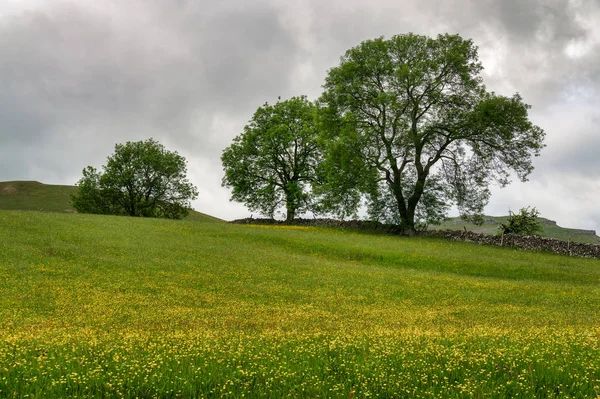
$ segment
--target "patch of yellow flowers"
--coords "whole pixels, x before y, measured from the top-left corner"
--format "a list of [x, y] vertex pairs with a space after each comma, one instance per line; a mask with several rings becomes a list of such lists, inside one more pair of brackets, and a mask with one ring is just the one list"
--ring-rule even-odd
[[181, 330], [159, 334], [137, 331], [96, 336], [82, 330], [77, 335], [64, 329], [60, 333], [44, 337], [15, 333], [5, 337], [0, 347], [0, 396], [23, 396], [43, 389], [54, 396], [85, 397], [106, 395], [113, 397], [134, 397], [142, 395], [149, 397], [260, 397], [277, 391], [277, 396], [302, 397], [474, 397], [594, 397], [600, 394], [600, 329], [577, 331], [573, 329], [554, 330], [546, 328], [526, 331], [495, 330], [447, 331], [384, 330], [358, 331], [339, 334], [280, 331], [265, 331], [261, 333], [221, 333], [213, 331]]

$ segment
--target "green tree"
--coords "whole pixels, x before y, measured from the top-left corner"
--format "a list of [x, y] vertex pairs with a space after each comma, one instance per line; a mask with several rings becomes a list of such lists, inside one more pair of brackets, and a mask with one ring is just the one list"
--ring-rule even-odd
[[501, 234], [529, 235], [527, 236], [543, 234], [543, 229], [538, 219], [539, 213], [536, 208], [525, 207], [520, 209], [519, 213], [516, 214], [509, 210], [509, 216], [506, 224], [500, 224], [499, 229]]
[[396, 35], [388, 40], [381, 38], [366, 41], [346, 52], [339, 65], [328, 71], [320, 104], [325, 139], [329, 144], [327, 161], [323, 164], [329, 168], [326, 190], [330, 198], [344, 199], [336, 206], [335, 201], [325, 202], [331, 209], [347, 214], [359, 207], [361, 195], [367, 199], [369, 215], [374, 219], [401, 224], [406, 234], [412, 234], [419, 223], [435, 223], [443, 219], [450, 205], [457, 205], [461, 215], [480, 221], [482, 210], [489, 198], [489, 183], [509, 184], [511, 171], [524, 181], [533, 168], [532, 157], [537, 156], [543, 147], [544, 131], [527, 120], [529, 107], [517, 93], [509, 98], [487, 91], [480, 76], [482, 68], [473, 42], [454, 35], [440, 35], [435, 39], [413, 34]]
[[317, 181], [317, 169], [321, 160], [321, 152], [317, 141], [316, 106], [302, 96], [278, 102], [274, 105], [265, 104], [256, 111], [243, 133], [235, 138], [230, 146], [224, 150], [221, 158], [225, 173], [222, 186], [232, 188], [232, 200], [244, 203], [249, 209], [273, 217], [279, 207], [286, 207], [286, 221], [291, 221], [300, 213], [310, 209], [312, 202], [310, 186]]
[[107, 159], [107, 163], [101, 173], [90, 165], [83, 170], [83, 176], [77, 184], [79, 188], [77, 193], [72, 198], [73, 207], [80, 213], [88, 213], [122, 215], [179, 219], [189, 215], [190, 201], [198, 197], [197, 189], [186, 178], [187, 167], [185, 159], [176, 152], [170, 151], [153, 139], [116, 145], [114, 154]]

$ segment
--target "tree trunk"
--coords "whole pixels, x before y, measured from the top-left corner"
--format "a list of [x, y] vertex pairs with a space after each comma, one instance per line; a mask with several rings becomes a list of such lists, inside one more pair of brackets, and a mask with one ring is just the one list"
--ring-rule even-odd
[[129, 215], [132, 216], [136, 216], [135, 200], [134, 202], [134, 200], [130, 198], [129, 211]]
[[286, 223], [290, 223], [291, 222], [295, 219], [296, 211], [296, 207], [294, 195], [292, 192], [288, 192], [290, 193], [286, 193]]
[[286, 223], [288, 223], [292, 222], [295, 218], [295, 209], [292, 208], [294, 207], [289, 207], [288, 205], [286, 215]]
[[393, 192], [396, 199], [401, 220], [401, 227], [403, 235], [412, 236], [416, 235], [415, 222], [415, 218], [416, 208], [424, 190], [426, 176], [421, 176], [417, 181], [412, 195], [406, 202], [402, 194], [400, 185], [392, 187]]
[[413, 236], [416, 232], [414, 226], [414, 208], [411, 213], [411, 211], [406, 205], [405, 200], [402, 193], [400, 184], [395, 184], [390, 187], [397, 203], [398, 211], [400, 215], [401, 221], [401, 227], [403, 235]]
[[414, 209], [411, 210], [404, 208], [404, 212], [402, 211], [402, 207], [400, 207], [401, 223], [402, 234], [408, 236], [415, 236], [416, 232], [414, 220]]

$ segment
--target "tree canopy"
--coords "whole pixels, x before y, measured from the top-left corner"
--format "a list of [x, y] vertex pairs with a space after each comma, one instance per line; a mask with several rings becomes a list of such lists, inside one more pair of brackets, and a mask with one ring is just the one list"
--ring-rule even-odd
[[78, 212], [88, 213], [122, 215], [179, 219], [189, 215], [190, 201], [198, 197], [197, 189], [186, 178], [187, 169], [185, 159], [175, 151], [167, 151], [163, 145], [152, 139], [116, 145], [114, 154], [108, 157], [107, 162], [101, 173], [90, 165], [83, 170], [83, 176], [77, 184], [79, 188], [77, 194], [72, 197], [73, 205]]
[[367, 199], [369, 215], [374, 219], [400, 224], [408, 234], [412, 233], [418, 223], [434, 223], [443, 218], [451, 205], [457, 205], [462, 215], [477, 219], [489, 198], [489, 185], [495, 182], [502, 186], [508, 184], [512, 173], [524, 182], [532, 169], [532, 157], [539, 155], [545, 134], [542, 129], [532, 124], [528, 118], [528, 106], [518, 93], [508, 97], [487, 91], [480, 75], [482, 68], [473, 42], [456, 35], [440, 35], [434, 38], [412, 34], [406, 34], [366, 41], [346, 52], [339, 65], [328, 71], [320, 104], [325, 137], [328, 143], [328, 158], [324, 164], [328, 167], [327, 195], [339, 199], [337, 205], [330, 201], [330, 206], [345, 214], [356, 210], [363, 196]]
[[316, 107], [303, 96], [283, 101], [279, 101], [274, 105], [265, 104], [256, 111], [243, 133], [235, 138], [230, 146], [224, 150], [221, 158], [225, 173], [223, 180], [223, 186], [232, 188], [232, 199], [243, 203], [251, 210], [273, 217], [278, 208], [285, 208], [287, 221], [293, 220], [298, 214], [311, 208], [312, 200], [310, 186], [317, 181], [317, 169], [321, 159], [316, 122]]

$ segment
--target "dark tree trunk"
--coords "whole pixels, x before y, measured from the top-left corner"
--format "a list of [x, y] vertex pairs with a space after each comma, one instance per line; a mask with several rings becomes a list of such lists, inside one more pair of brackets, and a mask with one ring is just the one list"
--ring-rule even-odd
[[287, 210], [286, 217], [286, 223], [288, 223], [292, 222], [295, 218], [295, 210], [292, 210], [288, 208]]
[[130, 216], [136, 216], [136, 211], [135, 204], [134, 200], [130, 198], [130, 202], [129, 211]]
[[414, 236], [416, 233], [415, 225], [414, 220], [414, 211], [413, 209], [411, 213], [407, 208], [403, 215], [401, 212], [401, 224], [402, 234], [405, 235], [410, 236]]
[[415, 218], [416, 208], [424, 190], [426, 175], [422, 175], [417, 181], [411, 197], [406, 202], [401, 190], [400, 184], [392, 188], [396, 199], [401, 220], [401, 228], [404, 235], [413, 236], [416, 234], [415, 223]]
[[400, 215], [401, 221], [401, 225], [402, 233], [405, 235], [411, 236], [415, 234], [414, 221], [414, 209], [410, 210], [406, 203], [402, 193], [400, 184], [394, 184], [391, 188], [397, 203], [398, 211]]
[[286, 223], [290, 223], [291, 222], [295, 219], [296, 213], [296, 208], [294, 194], [290, 192], [286, 193]]

